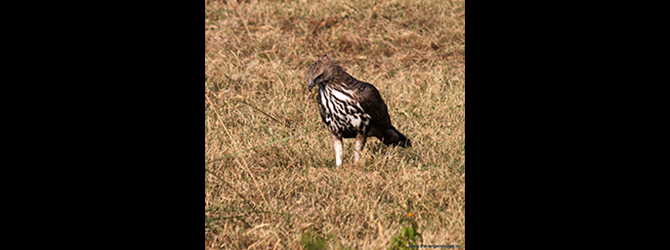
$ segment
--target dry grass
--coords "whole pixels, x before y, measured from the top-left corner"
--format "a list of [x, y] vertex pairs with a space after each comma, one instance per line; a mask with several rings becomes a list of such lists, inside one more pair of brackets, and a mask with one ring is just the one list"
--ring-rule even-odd
[[[205, 1], [205, 249], [301, 249], [306, 238], [322, 238], [327, 249], [385, 249], [402, 228], [398, 221], [410, 212], [414, 214], [425, 244], [451, 244], [465, 246], [465, 1], [354, 1], [332, 0], [306, 1]], [[376, 85], [389, 107], [389, 113], [396, 128], [411, 138], [414, 146], [406, 149], [385, 146], [373, 137], [367, 142], [365, 164], [353, 164], [353, 140], [345, 140], [344, 166], [334, 169], [334, 154], [327, 130], [320, 120], [315, 93], [309, 93], [304, 75], [307, 66], [319, 55], [328, 53], [353, 76]]]

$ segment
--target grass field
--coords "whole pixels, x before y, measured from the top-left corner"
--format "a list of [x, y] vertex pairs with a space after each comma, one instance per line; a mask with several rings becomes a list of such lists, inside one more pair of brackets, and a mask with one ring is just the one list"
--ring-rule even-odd
[[[425, 245], [465, 245], [465, 1], [426, 0], [422, 1], [352, 1], [336, 0], [298, 1], [206, 1], [205, 8], [205, 249], [387, 249], [404, 227], [400, 220], [412, 213]], [[315, 92], [308, 92], [305, 71], [316, 58], [326, 52], [355, 78], [374, 84], [385, 100], [394, 126], [412, 140], [412, 148], [386, 147], [375, 138], [370, 138], [364, 151], [364, 163], [353, 164], [353, 139], [345, 139], [344, 166], [335, 169], [333, 146], [319, 115]]]

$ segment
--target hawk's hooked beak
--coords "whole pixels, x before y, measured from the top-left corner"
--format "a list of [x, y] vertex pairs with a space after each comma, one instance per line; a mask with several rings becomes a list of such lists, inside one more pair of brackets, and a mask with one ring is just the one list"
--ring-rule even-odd
[[309, 80], [308, 84], [308, 88], [311, 93], [312, 88], [316, 85], [315, 84], [314, 81], [310, 80]]

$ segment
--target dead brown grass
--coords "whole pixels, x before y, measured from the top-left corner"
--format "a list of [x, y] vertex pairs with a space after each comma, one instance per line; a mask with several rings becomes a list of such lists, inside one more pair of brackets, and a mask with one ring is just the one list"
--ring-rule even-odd
[[[381, 2], [329, 0], [311, 1], [205, 1], [205, 249], [301, 249], [301, 239], [306, 235], [322, 237], [328, 249], [385, 249], [401, 228], [398, 221], [410, 212], [414, 213], [425, 244], [453, 244], [465, 246], [465, 1], [385, 1]], [[374, 138], [367, 141], [365, 164], [353, 164], [352, 141], [345, 140], [344, 166], [334, 170], [334, 154], [327, 130], [320, 119], [314, 93], [308, 93], [304, 72], [317, 55], [328, 53], [353, 76], [376, 85], [387, 103], [394, 126], [410, 137], [414, 146], [407, 149], [387, 147]]]

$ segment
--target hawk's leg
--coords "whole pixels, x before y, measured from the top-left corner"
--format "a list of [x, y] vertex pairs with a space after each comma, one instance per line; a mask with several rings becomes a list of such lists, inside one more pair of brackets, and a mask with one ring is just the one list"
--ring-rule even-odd
[[367, 139], [367, 135], [363, 134], [358, 134], [356, 137], [354, 145], [355, 146], [355, 150], [354, 154], [355, 158], [355, 162], [361, 159], [361, 152], [363, 149], [365, 145]]
[[339, 136], [335, 135], [331, 133], [330, 137], [333, 143], [335, 152], [336, 160], [336, 168], [341, 166], [342, 162], [343, 151], [343, 147], [342, 138]]

